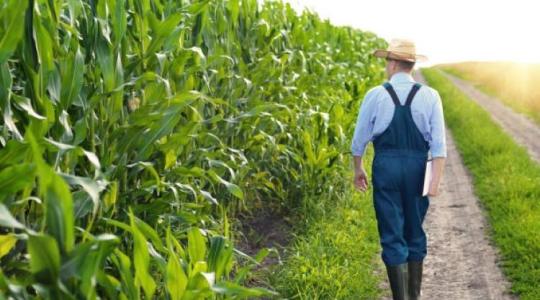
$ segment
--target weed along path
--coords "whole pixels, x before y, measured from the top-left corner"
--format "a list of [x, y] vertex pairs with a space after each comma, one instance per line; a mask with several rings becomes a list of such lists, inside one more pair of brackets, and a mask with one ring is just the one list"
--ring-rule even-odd
[[472, 84], [446, 72], [442, 72], [455, 85], [468, 96], [475, 101], [485, 110], [490, 113], [493, 119], [508, 133], [512, 136], [516, 142], [526, 147], [531, 157], [535, 160], [540, 163], [540, 127], [524, 115], [516, 112], [509, 107], [505, 105], [500, 101], [490, 96], [475, 88]]
[[[508, 294], [509, 286], [497, 264], [497, 252], [487, 237], [487, 224], [478, 200], [473, 192], [472, 180], [465, 167], [455, 145], [450, 132], [447, 128], [446, 134], [447, 140], [447, 159], [439, 196], [430, 199], [430, 205], [424, 225], [428, 236], [428, 253], [424, 266], [424, 276], [422, 284], [422, 293], [423, 299], [457, 299], [461, 300], [472, 299], [516, 299]], [[425, 84], [424, 77], [416, 70], [414, 76], [417, 81]]]

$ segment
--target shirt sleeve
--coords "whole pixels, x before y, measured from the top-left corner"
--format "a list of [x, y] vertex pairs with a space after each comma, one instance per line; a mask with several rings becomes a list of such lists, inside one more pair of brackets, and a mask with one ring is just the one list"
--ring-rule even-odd
[[374, 116], [373, 112], [374, 108], [374, 98], [375, 96], [374, 89], [371, 89], [366, 95], [360, 106], [360, 110], [358, 114], [355, 128], [351, 146], [351, 151], [353, 156], [363, 156], [366, 147], [369, 142], [372, 138], [374, 121]]
[[430, 149], [432, 157], [447, 157], [446, 141], [445, 130], [445, 124], [443, 110], [442, 102], [439, 93], [435, 90], [435, 100], [433, 104], [431, 117], [430, 120], [431, 136]]

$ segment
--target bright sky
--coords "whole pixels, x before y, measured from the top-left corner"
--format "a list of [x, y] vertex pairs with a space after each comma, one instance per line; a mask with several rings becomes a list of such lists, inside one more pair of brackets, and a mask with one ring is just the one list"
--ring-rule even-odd
[[306, 7], [318, 13], [321, 18], [328, 19], [335, 25], [348, 25], [366, 31], [371, 31], [388, 41], [396, 37], [410, 38], [417, 43], [417, 53], [428, 55], [428, 62], [418, 63], [419, 67], [440, 63], [464, 61], [488, 61], [499, 60], [540, 63], [540, 2], [532, 0], [491, 0], [455, 0], [449, 1], [421, 0], [387, 0], [383, 1], [343, 0], [283, 0], [299, 11]]

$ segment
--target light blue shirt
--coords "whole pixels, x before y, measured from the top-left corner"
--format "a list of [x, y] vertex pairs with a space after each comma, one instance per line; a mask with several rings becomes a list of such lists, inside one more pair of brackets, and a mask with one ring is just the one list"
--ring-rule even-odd
[[[359, 111], [351, 146], [351, 151], [354, 156], [362, 156], [368, 143], [383, 132], [387, 128], [391, 121], [394, 113], [394, 104], [387, 90], [381, 85], [370, 89], [366, 94]], [[426, 141], [429, 143], [431, 157], [447, 157], [445, 130], [445, 124], [441, 99], [439, 94], [435, 89], [423, 84], [415, 96], [411, 104], [411, 111], [414, 122]], [[396, 93], [399, 99], [401, 104], [404, 104], [409, 93], [415, 81], [410, 74], [403, 72], [399, 72], [392, 75], [389, 81]]]

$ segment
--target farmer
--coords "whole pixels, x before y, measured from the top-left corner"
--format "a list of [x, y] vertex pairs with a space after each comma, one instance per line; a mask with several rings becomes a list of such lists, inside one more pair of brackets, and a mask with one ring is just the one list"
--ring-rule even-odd
[[[368, 176], [362, 164], [362, 157], [369, 141], [373, 141], [374, 157], [372, 168], [373, 200], [382, 251], [381, 257], [385, 265], [394, 299], [420, 299], [423, 260], [427, 253], [427, 240], [422, 224], [429, 205], [429, 198], [439, 195], [439, 186], [447, 153], [443, 112], [441, 100], [437, 91], [426, 85], [415, 82], [411, 74], [415, 63], [427, 59], [424, 55], [416, 54], [415, 44], [407, 39], [393, 39], [386, 50], [379, 49], [374, 52], [374, 56], [386, 59], [386, 71], [389, 81], [368, 91], [361, 105], [353, 138], [351, 148], [354, 159], [354, 186], [364, 192], [368, 189]], [[432, 170], [433, 176], [427, 196], [422, 196], [423, 184], [426, 163], [430, 156], [433, 160]]]

